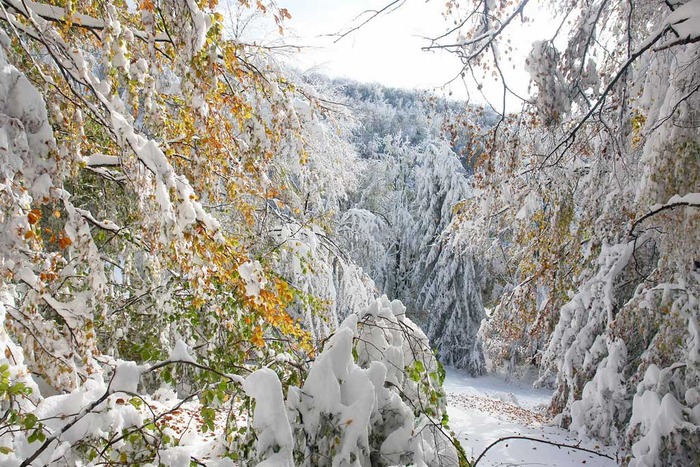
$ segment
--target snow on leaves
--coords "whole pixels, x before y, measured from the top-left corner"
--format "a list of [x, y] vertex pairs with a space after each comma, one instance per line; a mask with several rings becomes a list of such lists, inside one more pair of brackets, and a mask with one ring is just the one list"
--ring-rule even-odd
[[[541, 363], [541, 384], [554, 383], [557, 389], [550, 408], [560, 422], [585, 437], [598, 437], [626, 451], [625, 462], [635, 465], [669, 465], [691, 463], [698, 457], [694, 391], [698, 384], [695, 351], [698, 285], [698, 210], [692, 201], [700, 180], [698, 141], [698, 74], [697, 0], [674, 2], [574, 2], [553, 5], [559, 16], [566, 19], [551, 39], [535, 43], [527, 64], [537, 93], [516, 119], [504, 114], [474, 176], [475, 197], [464, 202], [460, 230], [478, 252], [491, 279], [484, 302], [494, 310], [482, 331], [487, 352], [500, 364]], [[474, 2], [463, 8], [455, 34], [467, 38], [464, 48], [454, 49], [469, 67], [487, 63], [491, 57], [474, 57], [469, 38], [482, 39], [482, 12], [500, 2]], [[505, 37], [485, 36], [496, 70], [493, 74], [507, 80], [498, 62], [507, 52]], [[643, 384], [646, 372], [654, 364], [664, 376], [664, 382]], [[500, 23], [506, 25], [507, 11], [499, 10]], [[661, 404], [669, 411], [668, 419], [659, 414]]]
[[[321, 466], [416, 464], [421, 465], [458, 465], [458, 454], [442, 425], [445, 409], [445, 396], [441, 389], [441, 371], [424, 335], [405, 315], [405, 309], [401, 303], [383, 297], [374, 301], [363, 313], [350, 315], [327, 341], [323, 350], [313, 363], [302, 387], [290, 387], [284, 411], [281, 388], [275, 374], [268, 370], [259, 370], [247, 378], [243, 388], [257, 401], [252, 424], [258, 433], [257, 452], [262, 465], [298, 465]], [[291, 438], [295, 442], [294, 463], [291, 455]], [[264, 385], [254, 384], [260, 380], [266, 381]]]

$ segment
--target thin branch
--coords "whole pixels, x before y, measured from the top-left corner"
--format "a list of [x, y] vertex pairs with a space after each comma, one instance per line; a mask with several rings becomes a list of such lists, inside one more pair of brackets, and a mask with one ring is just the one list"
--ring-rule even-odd
[[684, 96], [676, 102], [671, 110], [668, 115], [656, 122], [654, 126], [650, 130], [646, 132], [648, 136], [657, 129], [664, 123], [668, 120], [672, 118], [682, 103], [689, 99], [692, 95], [700, 90], [700, 83], [697, 86]]
[[[228, 380], [232, 383], [240, 383], [239, 379], [234, 377], [229, 374], [226, 374], [207, 366], [198, 363], [194, 361], [182, 360], [166, 360], [153, 365], [143, 372], [148, 373], [164, 367], [170, 364], [179, 363], [190, 365], [204, 371], [210, 372], [220, 377]], [[237, 365], [232, 365], [235, 369], [250, 372], [252, 371], [248, 368]]]
[[337, 34], [333, 34], [333, 36], [338, 36], [334, 43], [336, 43], [348, 35], [358, 30], [382, 14], [387, 12], [391, 9], [394, 10], [398, 8], [404, 4], [406, 0], [394, 0], [379, 10], [367, 10], [359, 15], [358, 18], [366, 13], [370, 13], [370, 16], [360, 24], [350, 29], [343, 33]]
[[[521, 15], [529, 0], [523, 0], [507, 19], [501, 23], [500, 27], [493, 29], [489, 32], [483, 34], [479, 37], [472, 40], [469, 42], [477, 42], [486, 39], [488, 39], [479, 49], [472, 53], [463, 57], [463, 61], [466, 63], [481, 55], [491, 44], [505, 29], [512, 21], [516, 16]], [[427, 46], [421, 49], [425, 51], [435, 49], [453, 49], [463, 47], [464, 43], [455, 43], [457, 44], [441, 45], [439, 44]]]
[[629, 236], [633, 237], [635, 236], [634, 232], [637, 226], [646, 220], [664, 211], [669, 210], [675, 209], [681, 207], [695, 207], [700, 208], [700, 204], [687, 201], [680, 201], [676, 202], [668, 203], [657, 208], [652, 210], [634, 222], [629, 231]]
[[513, 439], [520, 439], [554, 446], [560, 449], [562, 448], [573, 449], [589, 453], [601, 457], [607, 458], [613, 460], [617, 460], [609, 455], [593, 450], [581, 447], [582, 446], [561, 443], [524, 436], [508, 436], [500, 438], [492, 443], [484, 449], [476, 460], [472, 465], [472, 467], [476, 467], [479, 462], [492, 447], [502, 442]]

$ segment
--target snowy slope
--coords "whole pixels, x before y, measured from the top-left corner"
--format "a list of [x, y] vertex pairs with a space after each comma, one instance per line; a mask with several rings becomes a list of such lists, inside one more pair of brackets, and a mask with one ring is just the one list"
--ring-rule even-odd
[[[535, 389], [523, 383], [506, 383], [502, 377], [491, 375], [474, 378], [460, 370], [448, 368], [444, 388], [448, 396], [448, 412], [450, 419], [450, 426], [458, 437], [469, 458], [476, 459], [486, 447], [500, 438], [512, 436], [524, 436], [561, 444], [577, 445], [578, 441], [569, 431], [548, 424], [547, 418], [539, 409], [548, 405], [552, 392], [547, 390]], [[510, 439], [491, 448], [479, 462], [478, 466], [565, 466], [617, 466], [616, 461], [589, 453], [521, 439]], [[616, 453], [606, 447], [591, 443], [580, 443], [582, 447], [603, 453], [614, 458]]]

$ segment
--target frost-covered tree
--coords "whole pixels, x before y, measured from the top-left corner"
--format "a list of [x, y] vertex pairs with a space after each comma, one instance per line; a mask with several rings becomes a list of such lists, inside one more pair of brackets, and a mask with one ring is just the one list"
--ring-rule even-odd
[[[342, 318], [365, 308], [373, 297], [371, 282], [333, 243], [333, 220], [354, 181], [350, 167], [354, 157], [340, 125], [329, 117], [314, 90], [291, 84], [266, 49], [227, 38], [215, 2], [177, 1], [46, 3], [8, 0], [0, 2], [0, 341], [4, 350], [0, 358], [0, 462], [4, 465], [160, 464], [177, 465], [215, 461], [229, 466], [240, 453], [253, 452], [255, 425], [248, 427], [243, 413], [266, 379], [244, 378], [262, 366], [278, 372], [285, 386], [304, 384], [316, 342], [326, 338]], [[290, 13], [273, 5], [241, 1], [240, 6], [269, 14], [279, 25]], [[198, 420], [189, 427], [178, 425], [177, 414]], [[201, 444], [201, 434], [217, 432], [216, 442]], [[420, 419], [427, 406], [409, 414]], [[439, 392], [438, 379], [429, 385]]]
[[[629, 465], [668, 465], [694, 463], [698, 456], [698, 298], [699, 211], [698, 94], [700, 25], [697, 0], [666, 2], [556, 2], [550, 6], [563, 21], [551, 39], [535, 43], [527, 61], [534, 92], [521, 115], [504, 115], [492, 130], [489, 146], [475, 177], [478, 196], [464, 206], [463, 231], [483, 253], [486, 266], [501, 283], [485, 293], [496, 307], [485, 333], [488, 347], [503, 356], [541, 364], [541, 384], [554, 383], [556, 390], [551, 409], [565, 426], [623, 448]], [[433, 42], [431, 47], [457, 52], [467, 73], [478, 67], [492, 70], [503, 81], [504, 93], [513, 96], [502, 65], [508, 57], [507, 29], [527, 16], [529, 6], [526, 0], [516, 3], [502, 1], [448, 2], [449, 15], [456, 15], [456, 29]]]
[[457, 155], [451, 149], [449, 142], [436, 133], [422, 144], [413, 145], [398, 138], [384, 138], [381, 152], [363, 162], [365, 170], [361, 175], [354, 207], [343, 214], [340, 231], [341, 239], [351, 256], [374, 279], [379, 291], [401, 299], [406, 304], [412, 317], [427, 328], [433, 344], [446, 363], [465, 368], [476, 375], [483, 371], [483, 357], [477, 333], [484, 313], [474, 275], [471, 254], [452, 245], [446, 239], [457, 206], [469, 193], [466, 170]]
[[467, 245], [460, 245], [451, 239], [451, 222], [458, 204], [468, 196], [470, 192], [462, 164], [444, 141], [441, 145], [429, 145], [421, 155], [416, 169], [415, 196], [412, 208], [415, 222], [406, 238], [405, 252], [414, 260], [410, 278], [410, 288], [404, 293], [413, 295], [411, 303], [417, 312], [424, 313], [422, 322], [427, 326], [428, 334], [444, 363], [467, 369], [473, 374], [481, 374], [484, 369], [484, 360], [477, 332], [485, 315], [478, 288], [479, 281], [474, 271], [473, 259]]
[[431, 249], [427, 257], [428, 266], [424, 272], [426, 279], [420, 290], [419, 303], [422, 310], [426, 310], [427, 333], [442, 362], [447, 365], [465, 369], [473, 375], [482, 375], [485, 371], [485, 361], [479, 329], [483, 321], [486, 317], [479, 288], [480, 281], [477, 274], [472, 253], [469, 248], [453, 238], [454, 232], [446, 232]]
[[409, 234], [406, 229], [414, 223], [411, 205], [414, 195], [414, 184], [417, 150], [396, 136], [384, 138], [382, 153], [376, 157], [360, 161], [356, 164], [360, 168], [357, 188], [351, 197], [351, 207], [342, 214], [338, 229], [340, 241], [352, 259], [370, 275], [381, 292], [393, 297], [401, 297], [401, 292], [408, 282], [412, 264], [407, 253], [405, 244]]

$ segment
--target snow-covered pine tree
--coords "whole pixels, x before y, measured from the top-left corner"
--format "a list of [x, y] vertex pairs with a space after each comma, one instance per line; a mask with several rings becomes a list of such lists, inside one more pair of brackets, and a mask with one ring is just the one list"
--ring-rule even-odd
[[477, 375], [484, 372], [484, 358], [478, 333], [481, 323], [485, 316], [479, 289], [479, 280], [476, 276], [472, 257], [468, 246], [456, 240], [451, 233], [451, 222], [459, 203], [470, 194], [463, 166], [445, 142], [428, 146], [420, 156], [416, 170], [415, 195], [413, 207], [415, 223], [406, 237], [405, 251], [411, 253], [415, 259], [411, 270], [410, 287], [404, 294], [410, 295], [416, 311], [427, 328], [429, 336], [441, 359], [444, 363], [466, 369], [471, 373]]

